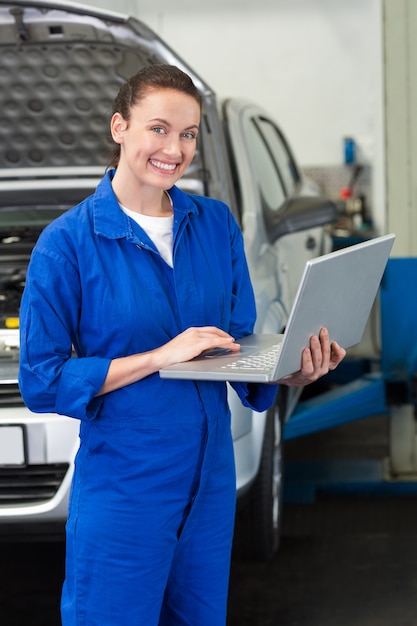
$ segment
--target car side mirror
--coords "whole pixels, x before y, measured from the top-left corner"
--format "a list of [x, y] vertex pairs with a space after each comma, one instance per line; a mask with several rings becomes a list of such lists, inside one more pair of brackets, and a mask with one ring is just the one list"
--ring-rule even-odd
[[302, 196], [294, 198], [288, 199], [281, 207], [279, 211], [272, 211], [265, 207], [263, 211], [266, 229], [270, 243], [274, 243], [279, 238], [285, 235], [337, 222], [340, 216], [338, 207], [336, 203], [324, 197], [319, 197]]

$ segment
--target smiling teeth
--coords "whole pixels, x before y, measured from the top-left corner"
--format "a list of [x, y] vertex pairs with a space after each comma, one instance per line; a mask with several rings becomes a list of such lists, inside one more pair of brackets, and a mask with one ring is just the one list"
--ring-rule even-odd
[[168, 164], [157, 161], [151, 160], [152, 165], [153, 165], [158, 168], [161, 169], [168, 171], [172, 171], [175, 170], [176, 166], [175, 164]]

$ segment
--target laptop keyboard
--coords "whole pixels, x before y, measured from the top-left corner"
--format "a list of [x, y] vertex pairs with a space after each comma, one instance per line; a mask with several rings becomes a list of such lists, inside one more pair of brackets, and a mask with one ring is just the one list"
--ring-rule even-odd
[[271, 369], [275, 365], [278, 354], [281, 348], [281, 342], [258, 353], [239, 358], [222, 366], [221, 369], [235, 369], [266, 370]]

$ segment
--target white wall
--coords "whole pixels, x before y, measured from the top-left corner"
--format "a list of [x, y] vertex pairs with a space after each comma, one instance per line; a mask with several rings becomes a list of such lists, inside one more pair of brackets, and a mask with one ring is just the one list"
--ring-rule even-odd
[[360, 161], [372, 167], [373, 186], [371, 203], [375, 222], [384, 228], [384, 190], [382, 42], [382, 15], [381, 0], [228, 0], [152, 0], [119, 0], [116, 6], [111, 0], [89, 0], [88, 4], [132, 14], [144, 21], [169, 43], [221, 95], [242, 96], [256, 101], [274, 115], [286, 134], [301, 166], [307, 168], [339, 165], [343, 163], [343, 136], [353, 136], [357, 142]]

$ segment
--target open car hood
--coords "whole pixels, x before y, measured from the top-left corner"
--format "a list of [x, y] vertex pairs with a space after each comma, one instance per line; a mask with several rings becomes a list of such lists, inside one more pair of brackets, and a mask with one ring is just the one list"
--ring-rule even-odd
[[[208, 86], [149, 28], [134, 18], [70, 3], [14, 0], [0, 0], [0, 109], [2, 113], [0, 125], [0, 192], [2, 204], [10, 193], [16, 191], [41, 190], [62, 187], [62, 180], [74, 180], [72, 185], [81, 189], [81, 198], [86, 196], [94, 180], [93, 189], [110, 159], [111, 145], [108, 128], [112, 102], [121, 84], [131, 75], [146, 65], [161, 63], [175, 64], [191, 75], [196, 85], [202, 93], [210, 93]], [[52, 183], [52, 178], [61, 182]]]

